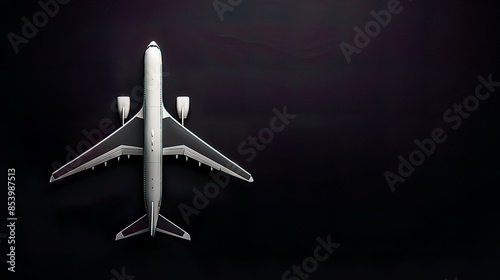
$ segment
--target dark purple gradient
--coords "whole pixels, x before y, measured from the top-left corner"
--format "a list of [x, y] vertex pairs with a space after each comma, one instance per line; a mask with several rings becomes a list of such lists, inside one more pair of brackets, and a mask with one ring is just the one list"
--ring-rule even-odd
[[[244, 1], [220, 21], [211, 1], [70, 1], [15, 54], [6, 34], [21, 33], [23, 15], [30, 19], [40, 8], [35, 0], [5, 4], [3, 30], [4, 92], [4, 169], [16, 167], [17, 191], [16, 259], [19, 279], [112, 279], [123, 268], [137, 279], [281, 279], [283, 273], [312, 255], [319, 236], [342, 245], [310, 275], [310, 279], [470, 279], [499, 279], [500, 247], [498, 172], [499, 145], [498, 116], [500, 101], [496, 91], [454, 131], [443, 119], [444, 112], [474, 93], [480, 75], [500, 81], [499, 6], [486, 1], [400, 1], [404, 11], [391, 17], [391, 22], [348, 64], [338, 44], [344, 41], [353, 45], [354, 29], [374, 20], [369, 11], [385, 9], [389, 1], [298, 1]], [[190, 95], [192, 104], [186, 127], [251, 173], [256, 182], [248, 183], [234, 178], [187, 225], [177, 206], [182, 203], [193, 206], [193, 188], [203, 191], [203, 187], [213, 180], [206, 168], [198, 168], [197, 163], [165, 158], [162, 215], [190, 233], [191, 242], [157, 234], [153, 240], [147, 234], [116, 242], [115, 234], [145, 213], [142, 186], [142, 159], [138, 157], [65, 178], [62, 183], [48, 184], [54, 162], [65, 163], [65, 157], [98, 128], [101, 121], [109, 118], [117, 129], [121, 122], [111, 106], [117, 95], [129, 95], [142, 86], [144, 49], [154, 39], [162, 49], [165, 78], [163, 84], [164, 106], [174, 115], [176, 95]], [[443, 128], [448, 138], [392, 193], [383, 175], [385, 171], [397, 172], [399, 154], [406, 158], [416, 147], [413, 140], [429, 138], [434, 128]], [[283, 110], [298, 115], [251, 159], [238, 151], [238, 146], [270, 125], [274, 109]], [[1, 240], [2, 270], [6, 271], [7, 242]], [[5, 188], [0, 200], [7, 201]]]

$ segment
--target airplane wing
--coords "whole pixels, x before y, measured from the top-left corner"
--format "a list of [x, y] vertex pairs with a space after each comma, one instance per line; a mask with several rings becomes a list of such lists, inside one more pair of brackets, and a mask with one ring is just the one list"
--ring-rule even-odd
[[79, 172], [88, 169], [122, 155], [143, 155], [144, 138], [143, 137], [144, 126], [143, 113], [142, 108], [136, 115], [121, 127], [91, 148], [83, 153], [54, 172], [52, 174], [50, 181], [51, 182], [61, 179]]
[[253, 182], [252, 176], [246, 171], [220, 153], [205, 142], [174, 119], [167, 113], [162, 121], [163, 139], [163, 155], [184, 155], [199, 162], [238, 178], [251, 182]]

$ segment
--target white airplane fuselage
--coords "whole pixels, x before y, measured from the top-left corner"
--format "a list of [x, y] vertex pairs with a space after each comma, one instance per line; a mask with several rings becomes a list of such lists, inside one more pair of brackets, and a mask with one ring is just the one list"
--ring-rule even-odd
[[135, 116], [125, 123], [123, 119], [127, 118], [129, 107], [129, 98], [119, 97], [118, 102], [122, 121], [121, 127], [84, 152], [53, 172], [49, 182], [53, 182], [104, 163], [105, 167], [108, 161], [121, 156], [142, 155], [144, 160], [143, 169], [143, 177], [144, 199], [146, 211], [141, 217], [118, 233], [114, 240], [118, 240], [149, 232], [152, 237], [158, 232], [191, 241], [189, 234], [159, 213], [162, 199], [162, 186], [163, 156], [173, 155], [177, 156], [181, 155], [198, 161], [199, 165], [204, 164], [213, 169], [253, 183], [252, 175], [243, 169], [184, 127], [184, 121], [189, 111], [189, 99], [185, 97], [177, 97], [177, 113], [182, 122], [176, 121], [166, 110], [163, 103], [162, 88], [162, 57], [161, 50], [153, 40], [147, 47], [144, 56], [144, 93], [143, 106]]
[[151, 42], [145, 52], [144, 65], [144, 146], [143, 154], [144, 156], [144, 196], [151, 236], [154, 236], [156, 229], [161, 201], [162, 189], [162, 165], [163, 161], [162, 146], [162, 123], [163, 113], [162, 90], [162, 58], [160, 49], [155, 42]]

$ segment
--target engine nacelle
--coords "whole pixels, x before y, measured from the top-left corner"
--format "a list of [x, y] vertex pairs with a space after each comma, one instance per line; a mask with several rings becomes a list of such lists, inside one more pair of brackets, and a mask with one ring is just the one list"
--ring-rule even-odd
[[128, 96], [120, 96], [118, 97], [117, 98], [117, 102], [118, 112], [122, 121], [122, 125], [123, 125], [126, 118], [128, 118], [128, 117], [130, 110], [130, 97]]
[[190, 100], [188, 96], [179, 96], [177, 97], [176, 106], [178, 115], [181, 120], [182, 125], [184, 125], [184, 119], [186, 119], [188, 115], [189, 112]]

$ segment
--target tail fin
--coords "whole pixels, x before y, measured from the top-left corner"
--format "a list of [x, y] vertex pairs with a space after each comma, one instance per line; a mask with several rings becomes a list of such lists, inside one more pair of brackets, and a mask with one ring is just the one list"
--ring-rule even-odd
[[149, 226], [147, 218], [147, 213], [140, 218], [120, 232], [116, 235], [115, 241], [143, 233], [148, 232]]
[[160, 214], [158, 218], [157, 227], [157, 231], [166, 234], [188, 240], [191, 240], [190, 237], [189, 233], [188, 233], [164, 217]]
[[[117, 234], [115, 240], [119, 240], [136, 235], [143, 233], [149, 232], [149, 225], [147, 215], [147, 213], [140, 218]], [[191, 240], [189, 234], [173, 223], [171, 222], [160, 214], [158, 217], [157, 228], [155, 229], [159, 232], [177, 237], [188, 240]]]

